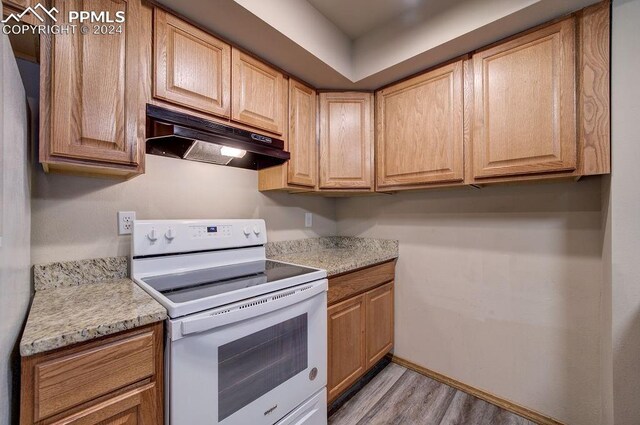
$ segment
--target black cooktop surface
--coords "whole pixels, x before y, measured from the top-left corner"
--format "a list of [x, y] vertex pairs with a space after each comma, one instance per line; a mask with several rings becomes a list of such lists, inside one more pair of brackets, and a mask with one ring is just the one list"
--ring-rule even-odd
[[192, 271], [148, 277], [142, 280], [174, 303], [180, 303], [208, 297], [298, 276], [314, 272], [314, 269], [267, 260], [209, 268]]

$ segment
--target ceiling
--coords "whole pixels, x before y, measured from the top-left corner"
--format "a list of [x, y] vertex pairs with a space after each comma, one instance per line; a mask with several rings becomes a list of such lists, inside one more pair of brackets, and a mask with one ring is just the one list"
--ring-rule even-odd
[[374, 89], [554, 18], [593, 4], [595, 0], [313, 0], [159, 0], [164, 5], [222, 37], [246, 49], [320, 89]]
[[392, 19], [409, 12], [416, 7], [422, 4], [426, 4], [437, 5], [438, 3], [446, 4], [447, 0], [428, 1], [424, 0], [398, 0], [394, 1], [386, 0], [307, 0], [310, 4], [332, 22], [344, 33], [352, 40], [354, 40], [373, 30], [377, 27]]

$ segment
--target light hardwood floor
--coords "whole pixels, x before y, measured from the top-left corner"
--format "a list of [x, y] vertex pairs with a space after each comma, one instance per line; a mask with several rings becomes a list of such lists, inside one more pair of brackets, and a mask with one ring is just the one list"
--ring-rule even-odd
[[534, 425], [534, 423], [491, 404], [393, 363], [391, 363], [360, 391], [329, 418], [329, 425], [374, 425], [379, 424], [428, 425]]

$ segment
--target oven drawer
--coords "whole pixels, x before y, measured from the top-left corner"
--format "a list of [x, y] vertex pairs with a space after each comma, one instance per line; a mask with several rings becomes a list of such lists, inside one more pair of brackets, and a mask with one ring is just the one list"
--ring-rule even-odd
[[153, 329], [139, 334], [40, 363], [34, 367], [34, 396], [35, 400], [34, 417], [36, 421], [43, 419], [117, 390], [151, 377], [155, 374], [155, 338]]

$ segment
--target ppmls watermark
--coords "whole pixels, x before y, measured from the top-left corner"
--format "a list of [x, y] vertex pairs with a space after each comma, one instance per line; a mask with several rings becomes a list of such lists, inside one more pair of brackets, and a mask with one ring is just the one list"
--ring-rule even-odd
[[[58, 35], [79, 33], [85, 35], [91, 34], [100, 35], [107, 35], [122, 34], [125, 21], [125, 11], [118, 11], [112, 14], [108, 11], [69, 10], [65, 23], [58, 23], [59, 10], [54, 7], [49, 9], [39, 3], [32, 7], [28, 7], [20, 13], [12, 13], [2, 21], [2, 33], [7, 34], [51, 34]], [[43, 24], [40, 25], [29, 25], [21, 22], [28, 13]]]

